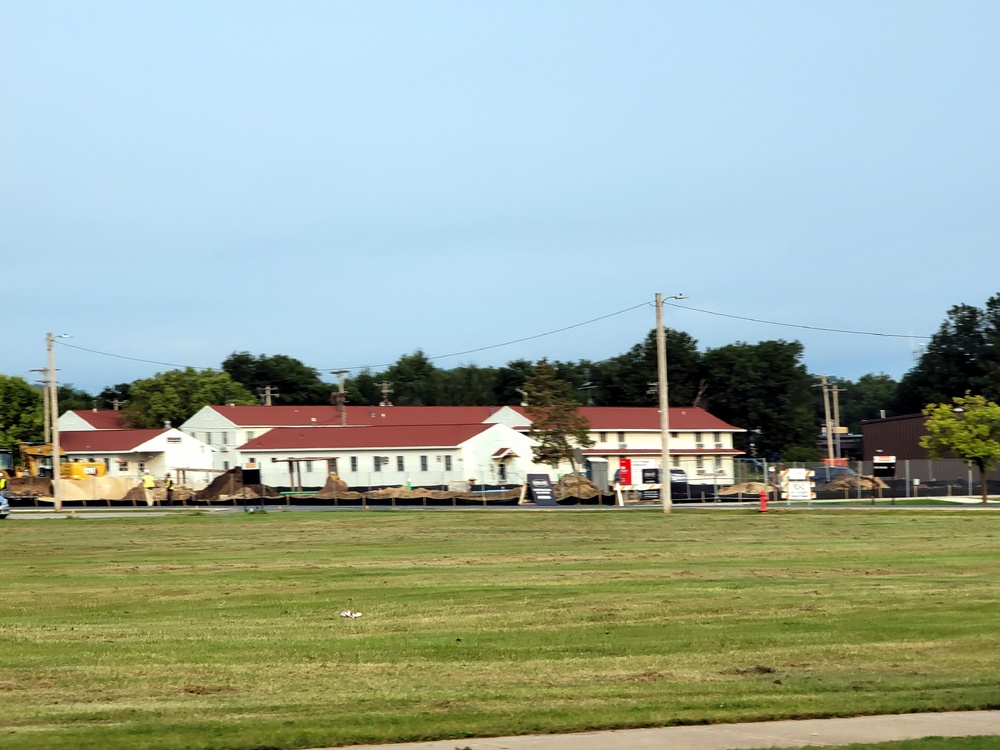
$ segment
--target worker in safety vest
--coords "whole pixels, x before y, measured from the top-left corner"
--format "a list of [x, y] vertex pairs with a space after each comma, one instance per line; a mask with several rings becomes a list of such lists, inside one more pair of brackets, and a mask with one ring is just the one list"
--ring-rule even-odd
[[2, 473], [0, 473], [0, 497], [6, 497], [5, 493], [7, 484], [6, 476]]
[[168, 473], [165, 479], [164, 485], [166, 493], [166, 505], [173, 505], [173, 496], [174, 482], [170, 474]]
[[153, 491], [155, 488], [155, 480], [148, 468], [144, 473], [142, 480], [142, 486], [144, 490], [145, 499], [148, 506], [153, 506]]

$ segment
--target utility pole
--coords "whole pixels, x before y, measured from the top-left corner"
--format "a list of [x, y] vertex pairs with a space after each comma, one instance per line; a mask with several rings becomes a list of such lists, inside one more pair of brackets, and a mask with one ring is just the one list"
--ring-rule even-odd
[[595, 387], [598, 387], [591, 382], [590, 368], [585, 368], [584, 371], [585, 382], [578, 389], [587, 391], [587, 406], [593, 406], [592, 391]]
[[347, 426], [345, 382], [344, 378], [348, 370], [335, 370], [330, 372], [338, 377], [338, 391], [334, 393], [332, 399], [339, 412], [342, 426]]
[[382, 407], [391, 406], [393, 405], [389, 399], [389, 394], [393, 392], [392, 383], [387, 381], [382, 381], [378, 385], [382, 394], [382, 399], [379, 405]]
[[839, 404], [839, 393], [846, 391], [834, 385], [830, 390], [833, 395], [833, 412], [835, 451], [836, 458], [842, 458], [840, 425]]
[[44, 444], [50, 444], [51, 440], [50, 396], [49, 395], [49, 371], [47, 367], [43, 369], [34, 369], [30, 372], [44, 373], [44, 379], [40, 381], [35, 381], [42, 385], [43, 395], [43, 440]]
[[834, 454], [832, 428], [830, 396], [829, 393], [830, 388], [827, 375], [817, 376], [820, 381], [820, 386], [822, 387], [824, 407], [824, 422], [827, 447], [827, 455], [831, 465], [833, 462]]
[[[661, 496], [663, 512], [668, 515], [672, 509], [669, 440], [669, 414], [665, 333], [663, 323], [663, 305], [664, 299], [660, 292], [655, 294], [656, 321], [657, 378], [657, 388], [659, 399], [661, 442]], [[666, 299], [684, 299], [684, 295], [674, 295]]]
[[60, 445], [58, 423], [58, 401], [56, 375], [54, 355], [54, 338], [52, 333], [46, 333], [46, 339], [48, 366], [48, 380], [49, 418], [51, 426], [51, 449], [53, 505], [57, 512], [61, 511], [61, 499], [59, 489], [59, 483], [61, 476]]
[[272, 397], [279, 395], [279, 391], [275, 388], [269, 385], [256, 388], [257, 395], [263, 398], [263, 405], [268, 407], [272, 406]]

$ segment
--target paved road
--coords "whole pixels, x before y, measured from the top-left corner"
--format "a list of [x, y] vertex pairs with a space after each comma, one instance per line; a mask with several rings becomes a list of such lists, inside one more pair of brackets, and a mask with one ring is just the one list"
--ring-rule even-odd
[[969, 711], [826, 719], [782, 721], [591, 732], [557, 735], [535, 735], [474, 739], [446, 740], [397, 744], [350, 746], [349, 750], [741, 750], [755, 748], [792, 748], [896, 741], [936, 736], [954, 737], [1000, 735], [1000, 711]]

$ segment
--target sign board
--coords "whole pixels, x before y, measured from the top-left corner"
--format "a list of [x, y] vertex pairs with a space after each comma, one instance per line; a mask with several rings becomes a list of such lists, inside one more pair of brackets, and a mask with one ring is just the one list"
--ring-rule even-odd
[[895, 456], [874, 455], [873, 458], [873, 475], [877, 477], [895, 477], [896, 460]]
[[557, 505], [554, 491], [549, 476], [545, 474], [529, 474], [527, 477], [527, 486], [532, 500], [536, 505], [545, 506], [553, 506]]
[[785, 500], [808, 501], [815, 498], [813, 480], [814, 472], [804, 468], [789, 468], [780, 473], [780, 485], [782, 494]]
[[624, 485], [632, 485], [632, 472], [631, 459], [627, 458], [620, 458], [617, 483]]

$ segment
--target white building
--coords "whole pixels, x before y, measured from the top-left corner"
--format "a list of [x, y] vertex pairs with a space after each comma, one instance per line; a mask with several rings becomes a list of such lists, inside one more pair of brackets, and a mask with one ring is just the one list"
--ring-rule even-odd
[[176, 429], [92, 429], [75, 431], [60, 431], [60, 447], [65, 461], [105, 462], [108, 476], [138, 478], [147, 469], [155, 476], [161, 478], [170, 472], [176, 478], [181, 469], [194, 470], [187, 479], [189, 484], [202, 482], [210, 479], [213, 463], [213, 450], [200, 441]]
[[528, 473], [547, 473], [549, 468], [533, 463], [531, 449], [535, 443], [523, 433], [502, 424], [448, 424], [439, 425], [276, 427], [240, 446], [233, 454], [244, 465], [252, 461], [260, 466], [262, 483], [272, 486], [320, 487], [324, 485], [330, 473], [335, 473], [351, 487], [382, 487], [408, 485], [416, 487], [445, 486], [457, 482], [520, 485]]
[[334, 406], [221, 406], [211, 405], [204, 407], [181, 425], [181, 430], [213, 447], [216, 451], [214, 468], [225, 471], [240, 464], [239, 447], [264, 435], [272, 429], [284, 427], [314, 428], [340, 426], [391, 426], [477, 424], [502, 424], [516, 428], [527, 428], [531, 421], [513, 407], [419, 406], [392, 406], [386, 407], [346, 406], [340, 409]]

